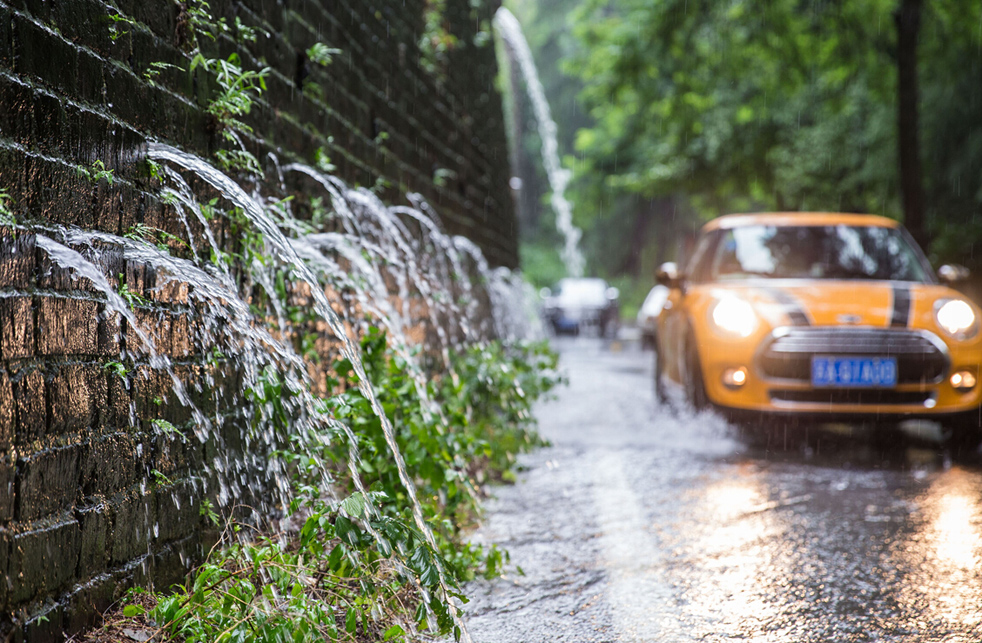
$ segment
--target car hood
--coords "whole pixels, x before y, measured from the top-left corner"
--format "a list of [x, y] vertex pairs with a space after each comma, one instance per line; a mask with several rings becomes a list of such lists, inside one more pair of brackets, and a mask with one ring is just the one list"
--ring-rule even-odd
[[881, 327], [898, 327], [935, 328], [934, 307], [937, 300], [952, 298], [967, 299], [952, 289], [942, 285], [883, 281], [762, 280], [737, 284], [714, 284], [711, 288], [713, 297], [736, 296], [751, 303], [758, 314], [772, 327], [792, 325], [855, 325]]

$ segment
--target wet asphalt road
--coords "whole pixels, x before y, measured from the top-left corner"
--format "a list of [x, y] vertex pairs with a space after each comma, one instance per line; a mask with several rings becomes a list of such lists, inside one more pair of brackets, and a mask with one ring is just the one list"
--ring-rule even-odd
[[956, 462], [928, 438], [895, 433], [876, 441], [858, 431], [809, 431], [808, 438], [790, 436], [780, 449], [761, 446], [710, 413], [688, 417], [657, 406], [652, 395], [651, 356], [628, 345], [618, 352], [597, 339], [579, 338], [555, 342], [571, 384], [538, 410], [541, 431], [554, 445], [525, 457], [518, 484], [497, 488], [477, 539], [501, 543], [524, 573], [469, 585], [468, 628], [476, 643], [579, 641], [982, 641], [982, 467], [975, 456]]

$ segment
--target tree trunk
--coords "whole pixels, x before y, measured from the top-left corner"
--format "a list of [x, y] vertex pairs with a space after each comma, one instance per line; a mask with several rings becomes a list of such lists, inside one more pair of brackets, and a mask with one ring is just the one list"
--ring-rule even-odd
[[898, 32], [898, 141], [900, 177], [905, 224], [914, 239], [926, 250], [929, 240], [924, 219], [924, 200], [920, 154], [918, 120], [917, 45], [921, 16], [922, 0], [900, 0], [900, 5], [894, 14]]

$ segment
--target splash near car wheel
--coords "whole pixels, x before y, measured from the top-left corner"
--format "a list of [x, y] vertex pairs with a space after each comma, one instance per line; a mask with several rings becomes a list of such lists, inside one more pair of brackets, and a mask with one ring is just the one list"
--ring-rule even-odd
[[685, 362], [685, 389], [686, 399], [694, 410], [699, 411], [707, 407], [709, 403], [697, 350], [691, 330], [686, 339]]
[[669, 403], [662, 378], [663, 369], [663, 365], [660, 352], [658, 347], [657, 340], [652, 342], [653, 346], [654, 360], [654, 389], [656, 400], [659, 405], [665, 405]]

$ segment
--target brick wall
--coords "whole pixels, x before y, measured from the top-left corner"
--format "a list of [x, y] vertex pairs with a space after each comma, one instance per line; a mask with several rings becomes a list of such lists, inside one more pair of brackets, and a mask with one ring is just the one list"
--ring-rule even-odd
[[[189, 413], [167, 390], [166, 376], [138, 362], [124, 378], [107, 367], [135, 337], [92, 286], [51, 264], [31, 233], [0, 228], [0, 577], [0, 639], [56, 640], [85, 626], [129, 585], [177, 581], [210, 537], [203, 529], [193, 473], [221, 446], [242, 462], [244, 418], [227, 417], [220, 437], [204, 443], [159, 435], [148, 423], [157, 418], [186, 427]], [[407, 192], [420, 192], [439, 213], [448, 232], [472, 238], [493, 264], [512, 266], [517, 262], [516, 229], [507, 178], [507, 161], [493, 47], [474, 45], [477, 25], [468, 0], [448, 0], [447, 23], [459, 42], [436, 77], [421, 68], [417, 43], [423, 26], [423, 0], [211, 0], [211, 13], [258, 29], [257, 42], [244, 45], [227, 36], [214, 42], [214, 56], [238, 52], [248, 68], [270, 67], [266, 91], [246, 119], [256, 132], [245, 144], [272, 175], [276, 162], [313, 161], [316, 149], [325, 150], [347, 183], [378, 187], [386, 201], [401, 202]], [[144, 165], [148, 140], [161, 140], [208, 159], [224, 144], [205, 108], [214, 86], [208, 74], [167, 70], [151, 83], [144, 75], [154, 61], [187, 67], [185, 7], [169, 0], [0, 0], [0, 189], [7, 189], [18, 221], [67, 225], [122, 235], [138, 222], [184, 237], [173, 209], [161, 201]], [[135, 313], [182, 379], [203, 382], [205, 370], [215, 383], [192, 394], [206, 408], [237, 390], [235, 369], [207, 363], [193, 339], [194, 318], [181, 292], [156, 291], [153, 271], [107, 248], [97, 262], [110, 281], [148, 299]], [[311, 63], [303, 53], [317, 41], [343, 51], [327, 68]], [[99, 160], [113, 172], [114, 182], [90, 182], [77, 171]], [[497, 0], [489, 0], [476, 17], [489, 20]], [[118, 23], [114, 40], [109, 15], [122, 15], [132, 22]], [[234, 245], [234, 235], [218, 230], [220, 242]]]

